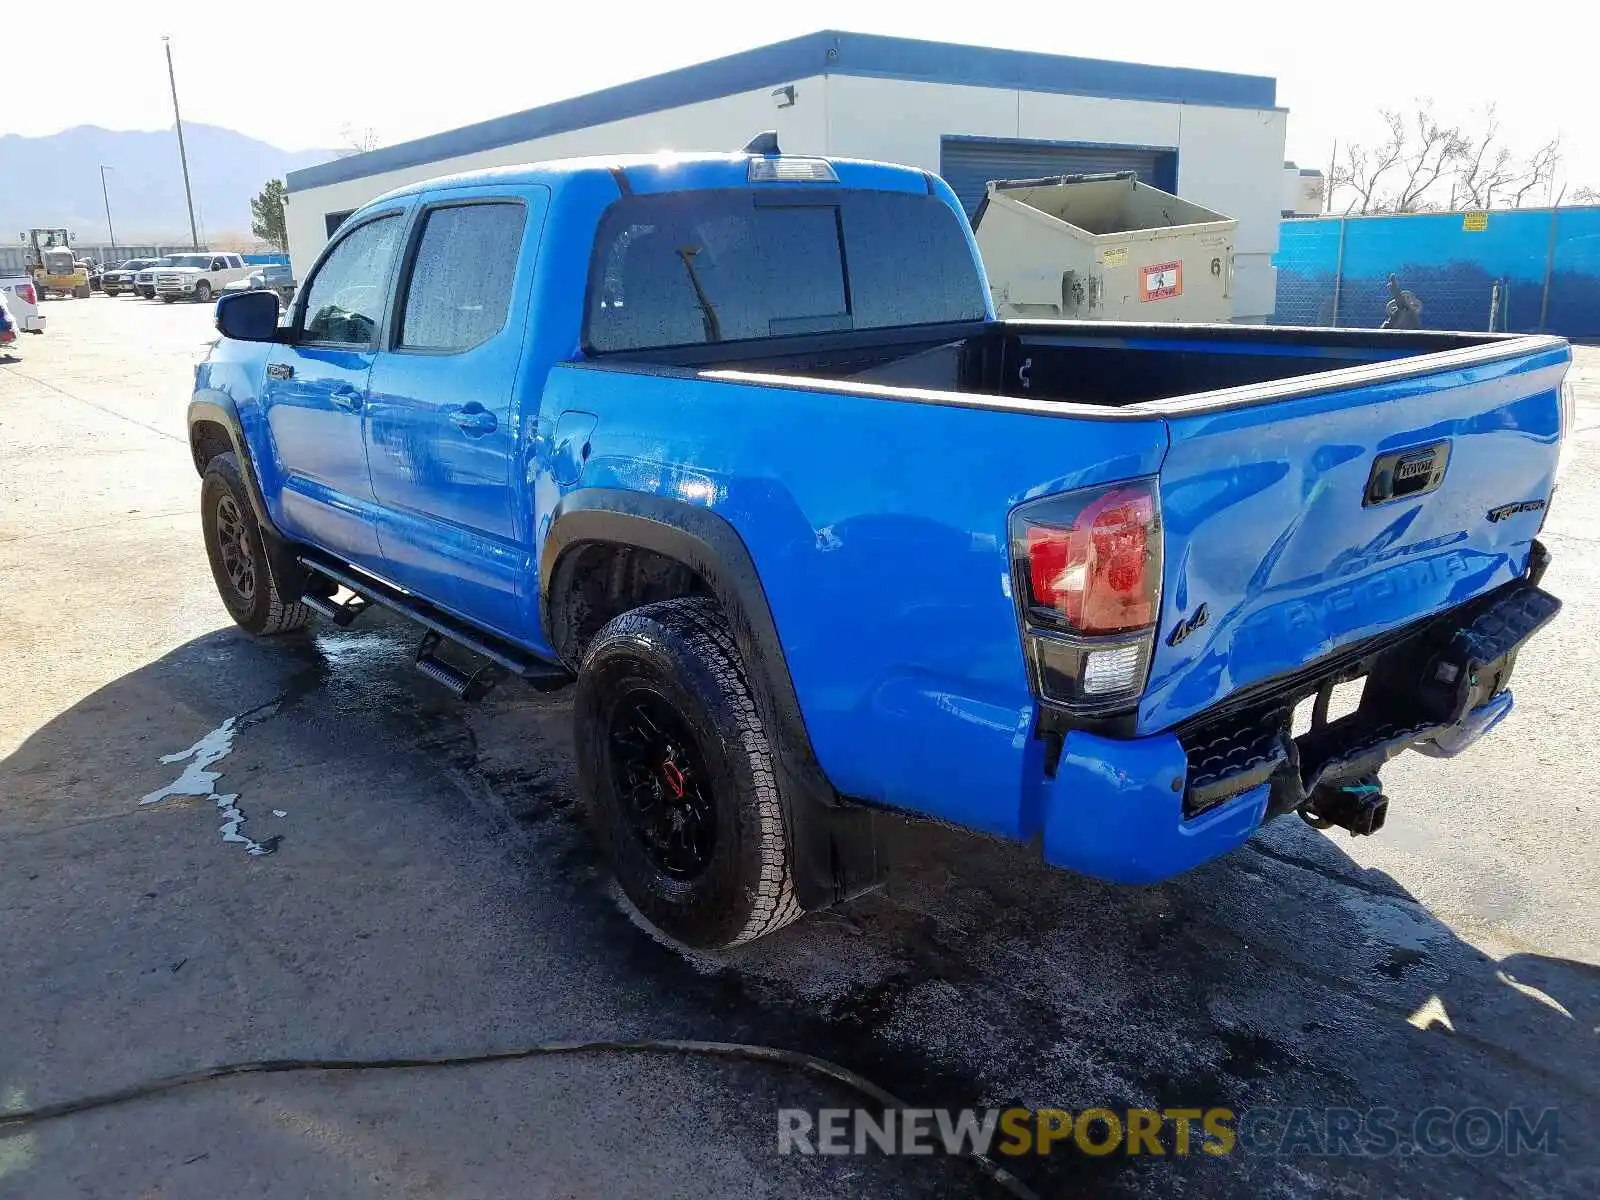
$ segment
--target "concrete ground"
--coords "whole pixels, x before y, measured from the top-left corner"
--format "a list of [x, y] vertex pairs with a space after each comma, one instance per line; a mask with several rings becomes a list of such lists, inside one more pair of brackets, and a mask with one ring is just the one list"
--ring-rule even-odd
[[[916, 830], [889, 887], [734, 954], [689, 957], [649, 937], [617, 905], [575, 814], [566, 700], [503, 687], [479, 707], [459, 706], [411, 669], [412, 631], [385, 618], [263, 643], [236, 632], [213, 593], [182, 427], [191, 366], [211, 334], [208, 309], [101, 298], [47, 305], [51, 328], [0, 365], [0, 1113], [68, 1100], [230, 1060], [465, 1055], [557, 1040], [696, 1038], [788, 1047], [840, 1063], [915, 1104], [1197, 1108], [1394, 1110], [1403, 1129], [1424, 1109], [1557, 1110], [1555, 1153], [1340, 1156], [1308, 1152], [1091, 1157], [1074, 1151], [1009, 1163], [1040, 1195], [1573, 1197], [1600, 1194], [1600, 843], [1592, 742], [1600, 717], [1600, 350], [1579, 350], [1582, 407], [1577, 452], [1546, 530], [1565, 614], [1519, 661], [1516, 712], [1493, 738], [1448, 763], [1406, 755], [1385, 773], [1394, 804], [1383, 835], [1358, 841], [1283, 819], [1228, 857], [1159, 888], [1118, 889], [1043, 868], [1024, 849], [939, 830]], [[777, 1108], [852, 1106], [849, 1090], [788, 1068], [708, 1059], [613, 1053], [452, 1067], [231, 1078], [0, 1133], [0, 1197], [555, 1197], [1001, 1195], [963, 1159], [778, 1156]]]

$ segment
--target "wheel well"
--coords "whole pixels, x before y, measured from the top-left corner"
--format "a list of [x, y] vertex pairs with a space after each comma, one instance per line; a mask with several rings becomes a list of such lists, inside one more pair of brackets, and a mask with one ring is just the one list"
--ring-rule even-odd
[[664, 554], [640, 547], [610, 542], [588, 542], [567, 549], [557, 564], [553, 575], [549, 607], [552, 643], [564, 664], [576, 672], [586, 648], [600, 630], [616, 616], [644, 605], [691, 595], [712, 594], [702, 577], [687, 565]]
[[190, 428], [189, 435], [192, 457], [197, 472], [203, 474], [211, 459], [234, 450], [233, 443], [225, 428], [216, 421], [197, 421]]

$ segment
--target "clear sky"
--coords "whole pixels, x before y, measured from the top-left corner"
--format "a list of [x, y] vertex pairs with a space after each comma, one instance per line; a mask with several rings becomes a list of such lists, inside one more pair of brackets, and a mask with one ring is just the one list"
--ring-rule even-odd
[[1137, 3], [930, 4], [925, 0], [819, 0], [791, 5], [705, 0], [541, 4], [500, 0], [344, 2], [338, 0], [57, 0], [32, 15], [15, 17], [5, 38], [10, 66], [37, 59], [16, 53], [28, 41], [65, 29], [79, 66], [69, 87], [30, 70], [31, 87], [10, 90], [0, 108], [0, 133], [44, 134], [82, 123], [122, 129], [160, 129], [172, 124], [159, 35], [172, 35], [185, 119], [230, 127], [287, 149], [339, 146], [341, 127], [371, 128], [388, 144], [818, 29], [831, 28], [1274, 76], [1289, 116], [1287, 158], [1325, 168], [1332, 140], [1375, 136], [1378, 106], [1404, 106], [1425, 95], [1454, 120], [1493, 100], [1511, 139], [1528, 148], [1561, 133], [1570, 185], [1600, 187], [1600, 112], [1592, 4], [1569, 0], [1487, 4], [1476, 0], [1353, 0], [1339, 5], [1257, 0], [1141, 0]]

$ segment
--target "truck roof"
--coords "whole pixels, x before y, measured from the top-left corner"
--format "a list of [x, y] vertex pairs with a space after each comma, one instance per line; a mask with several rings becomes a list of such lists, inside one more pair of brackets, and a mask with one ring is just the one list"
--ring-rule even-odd
[[492, 168], [446, 175], [398, 187], [368, 203], [373, 204], [425, 191], [499, 184], [542, 184], [555, 188], [582, 178], [623, 173], [632, 192], [644, 194], [685, 190], [761, 186], [749, 179], [751, 161], [765, 157], [777, 163], [826, 162], [842, 187], [905, 192], [932, 192], [938, 185], [935, 177], [920, 169], [871, 161], [784, 154], [766, 156], [743, 153], [697, 153], [663, 152], [655, 154], [592, 156]]

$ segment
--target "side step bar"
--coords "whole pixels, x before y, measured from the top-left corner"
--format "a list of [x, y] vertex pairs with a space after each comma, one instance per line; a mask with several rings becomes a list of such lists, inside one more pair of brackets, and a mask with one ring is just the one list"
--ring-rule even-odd
[[315, 577], [320, 575], [354, 593], [359, 600], [339, 604], [308, 590], [301, 602], [344, 627], [372, 602], [419, 623], [429, 632], [418, 652], [418, 668], [463, 698], [491, 681], [480, 671], [470, 675], [434, 656], [439, 644], [448, 641], [489, 660], [539, 690], [554, 691], [571, 683], [573, 676], [564, 667], [538, 657], [490, 633], [475, 628], [419, 598], [368, 576], [357, 574], [316, 554], [301, 552], [297, 560]]
[[505, 675], [503, 669], [495, 662], [487, 662], [470, 673], [439, 657], [436, 652], [443, 643], [443, 638], [436, 630], [428, 629], [424, 633], [418, 649], [415, 665], [419, 671], [445, 688], [462, 701], [477, 702]]
[[308, 591], [301, 598], [300, 602], [340, 627], [348, 627], [363, 612], [370, 606], [370, 602], [365, 596], [357, 595], [344, 602], [338, 604], [330, 598]]

